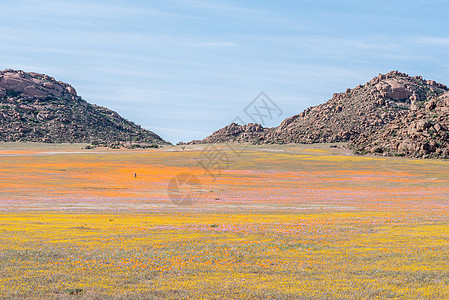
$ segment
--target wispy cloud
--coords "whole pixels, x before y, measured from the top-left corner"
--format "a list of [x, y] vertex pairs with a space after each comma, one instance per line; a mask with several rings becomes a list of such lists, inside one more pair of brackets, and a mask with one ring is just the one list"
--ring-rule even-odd
[[236, 43], [230, 42], [198, 42], [200, 43], [191, 44], [191, 46], [195, 47], [214, 48], [224, 48], [232, 47], [236, 47], [240, 46]]
[[447, 37], [424, 36], [423, 36], [417, 36], [419, 37], [410, 38], [411, 43], [412, 42], [429, 45], [438, 46], [449, 46], [449, 38]]
[[193, 8], [205, 10], [218, 12], [223, 14], [232, 13], [252, 14], [261, 11], [256, 8], [248, 9], [241, 6], [235, 5], [228, 2], [217, 1], [193, 0], [166, 0], [169, 2], [175, 3], [181, 6], [188, 6]]

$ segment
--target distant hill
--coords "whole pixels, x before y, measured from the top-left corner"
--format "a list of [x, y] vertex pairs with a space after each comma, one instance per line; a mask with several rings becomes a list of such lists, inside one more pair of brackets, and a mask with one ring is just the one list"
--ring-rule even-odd
[[149, 144], [166, 144], [166, 142], [156, 134], [137, 125], [123, 118], [113, 111], [106, 108], [91, 104], [82, 99], [71, 85], [64, 83], [46, 75], [6, 69], [8, 70], [0, 71], [0, 141], [11, 142], [87, 143], [108, 145], [121, 143], [126, 144], [138, 143]]
[[371, 153], [387, 155], [401, 155], [415, 157], [428, 157], [449, 158], [448, 147], [445, 135], [447, 127], [449, 101], [445, 100], [447, 96], [448, 88], [444, 85], [431, 80], [426, 80], [419, 76], [412, 77], [406, 74], [395, 71], [377, 76], [365, 84], [333, 95], [332, 99], [323, 104], [309, 108], [299, 114], [286, 119], [276, 128], [265, 128], [257, 124], [238, 125], [234, 123], [215, 132], [203, 140], [190, 142], [193, 144], [219, 142], [250, 142], [258, 144], [271, 143], [275, 144], [296, 143], [316, 143], [349, 142], [349, 147], [358, 153]]

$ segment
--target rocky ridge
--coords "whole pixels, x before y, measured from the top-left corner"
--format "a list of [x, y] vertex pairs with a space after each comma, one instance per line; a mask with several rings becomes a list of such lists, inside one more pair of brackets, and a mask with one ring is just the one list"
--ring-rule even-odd
[[[360, 153], [381, 153], [387, 155], [399, 154], [416, 157], [426, 157], [425, 155], [436, 157], [446, 157], [443, 149], [433, 151], [435, 147], [444, 148], [446, 144], [440, 141], [431, 144], [432, 133], [427, 137], [427, 131], [430, 127], [423, 130], [424, 134], [415, 135], [416, 143], [410, 143], [410, 135], [413, 129], [397, 132], [403, 136], [390, 143], [387, 132], [389, 124], [403, 128], [407, 126], [418, 126], [421, 131], [420, 125], [414, 125], [423, 118], [430, 118], [431, 114], [437, 115], [428, 120], [432, 125], [439, 124], [445, 129], [446, 123], [442, 121], [435, 121], [445, 117], [442, 113], [446, 104], [442, 97], [448, 92], [448, 88], [444, 85], [431, 80], [426, 80], [419, 76], [413, 77], [395, 70], [386, 74], [380, 74], [365, 84], [333, 95], [332, 99], [323, 104], [309, 108], [299, 114], [286, 119], [276, 128], [265, 128], [257, 124], [249, 124], [245, 125], [231, 124], [215, 132], [203, 140], [194, 141], [190, 143], [235, 142], [251, 142], [257, 144], [271, 143], [275, 144], [296, 143], [319, 143], [350, 142], [348, 146]], [[385, 139], [380, 139], [379, 134], [386, 134]], [[443, 131], [437, 125], [438, 132]], [[408, 150], [399, 150], [407, 147]], [[441, 133], [442, 139], [445, 133]], [[408, 143], [413, 146], [408, 147]]]
[[47, 75], [8, 69], [0, 72], [0, 141], [9, 142], [87, 143], [102, 145], [143, 144], [141, 145], [166, 144], [166, 142], [156, 134], [141, 127], [123, 118], [113, 111], [103, 107], [91, 104], [82, 99], [71, 85], [54, 79]]

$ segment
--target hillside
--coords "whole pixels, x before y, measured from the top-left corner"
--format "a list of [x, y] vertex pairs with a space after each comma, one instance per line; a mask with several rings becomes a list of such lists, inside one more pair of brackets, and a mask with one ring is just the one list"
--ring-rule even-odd
[[0, 72], [0, 141], [9, 142], [87, 143], [100, 144], [128, 143], [165, 144], [164, 140], [154, 133], [143, 128], [123, 118], [113, 111], [106, 108], [91, 104], [81, 98], [73, 87], [46, 75], [34, 73], [29, 73], [7, 69]]
[[419, 103], [409, 111], [402, 113], [402, 115], [391, 122], [379, 131], [369, 134], [363, 134], [348, 145], [353, 149], [359, 154], [372, 153], [392, 156], [402, 156], [424, 158], [440, 158], [449, 159], [449, 91], [429, 101]]
[[[294, 143], [317, 143], [350, 142], [349, 146], [359, 153], [381, 153], [387, 155], [397, 154], [398, 144], [404, 143], [401, 149], [410, 141], [408, 129], [397, 133], [401, 135], [393, 142], [388, 134], [380, 141], [378, 135], [388, 131], [388, 124], [406, 129], [422, 119], [430, 118], [433, 113], [432, 124], [436, 124], [436, 120], [444, 117], [445, 108], [448, 103], [442, 100], [442, 95], [446, 95], [448, 88], [444, 85], [431, 80], [426, 80], [419, 76], [412, 77], [406, 74], [395, 71], [385, 74], [381, 74], [368, 82], [353, 89], [348, 89], [344, 92], [334, 94], [332, 98], [325, 103], [308, 109], [299, 114], [286, 119], [276, 128], [264, 128], [257, 124], [249, 124], [245, 125], [231, 124], [215, 132], [203, 140], [190, 143], [234, 142], [271, 143], [277, 144]], [[425, 153], [427, 148], [433, 151], [433, 146], [429, 147], [424, 144], [426, 143], [445, 148], [446, 144], [439, 140], [431, 143], [433, 138], [430, 132], [428, 138], [425, 134], [416, 136], [416, 144], [412, 144], [414, 149], [418, 147], [424, 148], [421, 152], [413, 150], [402, 151], [403, 155], [421, 157], [431, 153]], [[434, 100], [436, 109], [426, 109]], [[444, 157], [444, 150], [440, 149], [437, 156]], [[378, 143], [381, 148], [376, 147], [373, 143]], [[445, 126], [445, 122], [441, 122], [441, 126]]]

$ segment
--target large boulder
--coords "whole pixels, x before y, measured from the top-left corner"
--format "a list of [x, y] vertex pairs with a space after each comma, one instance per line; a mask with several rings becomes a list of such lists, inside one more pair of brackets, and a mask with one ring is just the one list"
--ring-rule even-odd
[[403, 100], [408, 99], [413, 96], [413, 91], [409, 89], [402, 83], [397, 79], [387, 79], [376, 85], [376, 88], [381, 94], [384, 98], [388, 98], [396, 100]]
[[35, 98], [44, 98], [49, 94], [45, 92], [36, 88], [35, 86], [28, 86], [24, 88], [23, 93], [28, 96]]
[[66, 91], [73, 96], [77, 96], [77, 92], [76, 91], [73, 87], [69, 86], [67, 88], [66, 86]]

